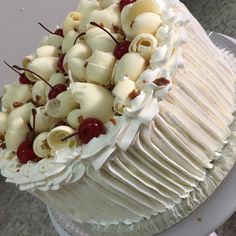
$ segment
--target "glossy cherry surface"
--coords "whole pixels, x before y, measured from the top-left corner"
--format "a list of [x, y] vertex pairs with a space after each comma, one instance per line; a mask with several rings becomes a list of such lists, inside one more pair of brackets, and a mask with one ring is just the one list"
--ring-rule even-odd
[[59, 28], [55, 30], [54, 34], [59, 36], [64, 37], [63, 29], [61, 28]]
[[24, 73], [22, 74], [21, 74], [19, 78], [19, 82], [22, 84], [32, 84], [33, 82], [28, 79], [25, 75]]
[[65, 54], [63, 54], [59, 57], [58, 61], [57, 66], [60, 71], [64, 73], [65, 71], [63, 63], [64, 63]]
[[48, 94], [48, 98], [51, 99], [55, 98], [61, 93], [67, 90], [67, 86], [63, 84], [58, 84], [54, 86], [53, 86], [49, 92]]
[[102, 134], [104, 134], [106, 133], [106, 129], [104, 125], [100, 120], [93, 118], [85, 118], [81, 123], [79, 127], [79, 131], [78, 134], [80, 139], [82, 143], [86, 144], [92, 139], [95, 137], [97, 137]]
[[32, 161], [37, 158], [37, 155], [34, 153], [33, 148], [33, 141], [29, 140], [24, 140], [19, 146], [17, 150], [17, 154], [16, 152], [19, 161], [20, 161], [21, 164], [25, 164], [29, 161]]
[[129, 47], [131, 42], [126, 40], [124, 41], [123, 41], [116, 46], [113, 53], [116, 58], [117, 59], [121, 59], [123, 56], [124, 55], [129, 52]]
[[119, 4], [119, 8], [121, 12], [125, 6], [130, 4], [137, 1], [135, 0], [121, 0]]

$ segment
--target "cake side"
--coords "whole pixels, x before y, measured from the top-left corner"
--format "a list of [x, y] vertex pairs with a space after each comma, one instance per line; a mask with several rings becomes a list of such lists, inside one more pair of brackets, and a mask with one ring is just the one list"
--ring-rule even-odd
[[[118, 150], [99, 172], [89, 168], [84, 179], [72, 186], [75, 195], [79, 198], [70, 197], [66, 210], [57, 200], [54, 206], [70, 215], [72, 219], [79, 221], [105, 225], [116, 224], [122, 222], [129, 224], [133, 222], [138, 222], [142, 219], [148, 219], [153, 215], [161, 215], [183, 205], [184, 198], [190, 200], [192, 196], [197, 203], [196, 207], [213, 192], [216, 187], [222, 180], [235, 161], [232, 157], [228, 163], [222, 157], [222, 150], [231, 134], [229, 127], [234, 118], [232, 114], [235, 110], [235, 77], [229, 69], [223, 55], [209, 40], [204, 31], [181, 3], [175, 10], [183, 13], [190, 17], [190, 21], [186, 27], [188, 37], [188, 41], [182, 48], [184, 63], [184, 68], [179, 69], [174, 78], [172, 90], [160, 105], [160, 114], [155, 117], [148, 127], [142, 127], [128, 151]], [[58, 195], [53, 190], [46, 193], [37, 192], [38, 196], [48, 203]], [[216, 169], [219, 164], [220, 168], [216, 182], [212, 183], [207, 176]], [[204, 197], [198, 192], [199, 182], [206, 188], [212, 189]], [[74, 204], [69, 205], [69, 201], [76, 201], [82, 203], [78, 215], [74, 209]], [[62, 187], [60, 194], [63, 200], [71, 185]], [[191, 212], [185, 209], [185, 216]], [[91, 218], [90, 212], [96, 212]], [[181, 218], [176, 217], [176, 221]], [[114, 213], [113, 208], [117, 209]], [[220, 175], [222, 170], [224, 174]]]

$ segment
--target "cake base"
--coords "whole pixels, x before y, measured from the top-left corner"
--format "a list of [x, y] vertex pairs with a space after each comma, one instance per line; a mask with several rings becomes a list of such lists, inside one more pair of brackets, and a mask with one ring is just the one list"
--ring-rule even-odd
[[[214, 169], [208, 172], [206, 180], [202, 183], [191, 193], [189, 198], [183, 200], [173, 209], [157, 216], [153, 216], [150, 220], [146, 220], [130, 225], [126, 225], [122, 224], [116, 225], [100, 226], [88, 224], [79, 224], [68, 219], [58, 212], [50, 211], [50, 216], [60, 235], [67, 236], [93, 236], [131, 235], [140, 236], [153, 235], [157, 232], [163, 231], [181, 221], [194, 211], [194, 213], [184, 221], [173, 228], [161, 234], [161, 236], [174, 235], [193, 235], [191, 236], [207, 235], [216, 228], [234, 212], [236, 208], [235, 201], [231, 200], [236, 198], [236, 191], [231, 193], [231, 187], [236, 180], [236, 170], [232, 168], [235, 162], [236, 156], [233, 155], [236, 153], [236, 119], [231, 127], [232, 133], [228, 143], [223, 150], [223, 157], [216, 161]], [[236, 62], [236, 57], [235, 44], [233, 43], [233, 39], [211, 32], [210, 37], [219, 49], [225, 49], [232, 54], [226, 53], [226, 58], [231, 64]], [[228, 174], [231, 168], [233, 169], [222, 186], [221, 186], [212, 197], [212, 194], [221, 183], [222, 176], [223, 177]], [[216, 172], [221, 174], [221, 177], [217, 180]], [[200, 205], [206, 200], [208, 200], [206, 204]], [[194, 229], [197, 229], [196, 234], [194, 234]], [[196, 211], [195, 210], [201, 205], [201, 207]]]

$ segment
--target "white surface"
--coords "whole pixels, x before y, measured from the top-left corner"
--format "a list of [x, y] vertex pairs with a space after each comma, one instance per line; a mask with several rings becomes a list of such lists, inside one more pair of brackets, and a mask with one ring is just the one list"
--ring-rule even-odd
[[[70, 0], [68, 5], [68, 0], [52, 0], [48, 1], [44, 0], [39, 1], [25, 0], [8, 0], [0, 2], [0, 30], [1, 34], [0, 41], [0, 45], [1, 59], [7, 60], [11, 64], [17, 64], [21, 65], [22, 58], [26, 55], [35, 50], [41, 37], [47, 34], [37, 23], [38, 22], [44, 23], [49, 28], [53, 30], [57, 24], [62, 22], [63, 20], [62, 16], [66, 15], [69, 11], [74, 9], [78, 1], [79, 0]], [[219, 226], [236, 211], [236, 190], [235, 186], [236, 180], [236, 168], [234, 168], [227, 178], [225, 182], [216, 192], [213, 196], [190, 216], [185, 220], [158, 236], [205, 236], [216, 229]], [[0, 73], [1, 77], [0, 82], [0, 88], [5, 84], [15, 80], [18, 76], [11, 71], [0, 61]], [[54, 225], [58, 228], [59, 227], [54, 220]], [[65, 231], [62, 235], [66, 236]], [[55, 5], [56, 7], [56, 14], [55, 11]]]

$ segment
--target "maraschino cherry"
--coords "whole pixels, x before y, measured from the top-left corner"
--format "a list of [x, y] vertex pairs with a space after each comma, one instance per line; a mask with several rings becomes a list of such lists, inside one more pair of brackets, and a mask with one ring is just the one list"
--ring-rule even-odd
[[25, 164], [29, 161], [32, 161], [38, 159], [37, 155], [34, 152], [33, 148], [33, 144], [36, 134], [35, 130], [35, 126], [36, 110], [34, 109], [32, 109], [33, 121], [33, 127], [31, 128], [31, 132], [27, 135], [26, 139], [20, 144], [17, 150], [16, 154], [21, 164]]
[[137, 1], [135, 0], [121, 0], [119, 4], [119, 8], [121, 12], [125, 6], [130, 4]]
[[86, 144], [92, 139], [99, 136], [99, 135], [104, 134], [106, 133], [106, 129], [103, 123], [99, 120], [95, 118], [87, 118], [83, 120], [80, 125], [79, 128], [78, 132], [76, 132], [62, 139], [61, 141], [64, 141], [76, 135], [78, 135], [80, 140], [83, 144]]
[[67, 86], [64, 84], [57, 84], [53, 86], [50, 84], [43, 78], [39, 75], [32, 71], [24, 68], [22, 68], [16, 65], [14, 65], [13, 68], [17, 70], [19, 70], [26, 71], [33, 74], [39, 78], [43, 81], [49, 86], [51, 87], [51, 89], [48, 94], [48, 98], [51, 99], [58, 97], [56, 96], [63, 92], [67, 90]]
[[65, 72], [64, 65], [64, 59], [66, 54], [61, 54], [58, 60], [57, 66], [59, 70], [63, 73]]
[[114, 41], [117, 45], [114, 50], [113, 53], [117, 60], [121, 59], [124, 54], [128, 53], [129, 49], [129, 46], [131, 42], [127, 40], [124, 40], [120, 42], [118, 42], [112, 34], [104, 28], [95, 22], [90, 22], [90, 24], [99, 28], [106, 32]]
[[51, 34], [57, 35], [63, 37], [64, 37], [63, 29], [61, 28], [56, 29], [54, 32], [53, 32], [47, 28], [41, 23], [39, 22], [38, 24], [44, 29]]
[[5, 61], [4, 62], [5, 64], [14, 71], [20, 76], [19, 78], [19, 82], [22, 84], [32, 84], [33, 82], [28, 79], [25, 74], [26, 73], [21, 73], [16, 70]]

